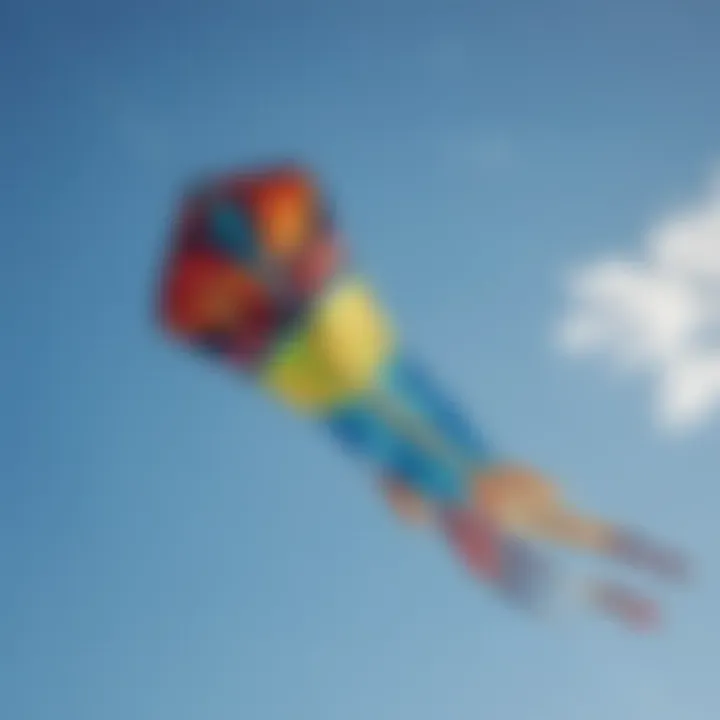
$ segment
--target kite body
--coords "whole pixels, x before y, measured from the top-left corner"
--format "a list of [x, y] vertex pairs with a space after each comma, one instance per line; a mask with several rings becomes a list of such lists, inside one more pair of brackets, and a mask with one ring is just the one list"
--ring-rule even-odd
[[[607, 524], [577, 516], [563, 506], [549, 484], [536, 473], [502, 464], [455, 403], [408, 351], [368, 284], [352, 268], [323, 196], [312, 176], [301, 167], [284, 165], [224, 176], [208, 181], [183, 199], [161, 283], [159, 310], [161, 325], [191, 346], [212, 355], [247, 375], [271, 394], [317, 424], [369, 464], [373, 473], [389, 480], [391, 502], [398, 508], [424, 507], [469, 568], [514, 599], [536, 606], [559, 585], [526, 538], [533, 536], [559, 541], [646, 565], [662, 565], [668, 556]], [[627, 618], [647, 617], [650, 605], [610, 583], [589, 583], [584, 593], [597, 608]]]
[[271, 360], [263, 375], [263, 381], [285, 401], [313, 415], [341, 444], [360, 457], [377, 473], [393, 477], [432, 502], [462, 504], [466, 501], [470, 479], [488, 458], [488, 452], [467, 421], [435, 383], [401, 348], [393, 331], [367, 287], [354, 277], [340, 277]]
[[277, 168], [251, 175], [220, 180], [187, 201], [166, 270], [162, 299], [162, 320], [165, 325], [197, 347], [217, 355], [247, 372], [279, 399], [327, 428], [341, 443], [368, 461], [378, 473], [391, 476], [432, 502], [461, 504], [467, 500], [469, 481], [489, 458], [488, 450], [455, 405], [403, 349], [396, 332], [368, 285], [341, 259], [341, 250], [318, 191], [305, 173], [294, 168]]

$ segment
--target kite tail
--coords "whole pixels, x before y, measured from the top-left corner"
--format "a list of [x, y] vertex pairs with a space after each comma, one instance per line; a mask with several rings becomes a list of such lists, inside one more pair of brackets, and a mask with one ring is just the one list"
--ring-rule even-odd
[[598, 612], [620, 621], [638, 631], [649, 631], [659, 625], [661, 618], [659, 607], [655, 602], [622, 585], [612, 582], [587, 580], [584, 584], [584, 601]]
[[531, 610], [542, 610], [553, 594], [556, 584], [555, 575], [546, 559], [536, 550], [523, 540], [503, 532], [488, 519], [463, 509], [443, 510], [440, 516], [440, 524], [449, 543], [457, 553], [471, 573], [488, 582], [507, 599], [516, 604]]
[[646, 570], [666, 580], [677, 582], [683, 582], [688, 580], [691, 574], [688, 560], [681, 552], [662, 546], [640, 534], [627, 529], [618, 529], [614, 534], [608, 552], [609, 556], [620, 562], [640, 570]]
[[547, 614], [576, 604], [624, 623], [636, 629], [648, 629], [659, 621], [659, 612], [655, 603], [620, 585], [610, 582], [560, 575], [543, 554], [523, 539], [504, 532], [488, 519], [461, 509], [453, 509], [440, 512], [439, 522], [449, 543], [459, 555], [470, 572], [491, 585], [499, 594], [511, 603], [535, 614]]

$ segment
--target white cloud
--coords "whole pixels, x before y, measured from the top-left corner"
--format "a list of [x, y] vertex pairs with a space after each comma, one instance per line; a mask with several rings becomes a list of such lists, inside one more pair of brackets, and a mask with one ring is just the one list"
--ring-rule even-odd
[[685, 430], [696, 426], [720, 410], [720, 182], [714, 182], [698, 201], [662, 219], [648, 230], [639, 259], [606, 258], [573, 270], [569, 283], [569, 304], [558, 330], [560, 346], [573, 356], [597, 356], [626, 371], [647, 373], [653, 382], [655, 418], [667, 429]]

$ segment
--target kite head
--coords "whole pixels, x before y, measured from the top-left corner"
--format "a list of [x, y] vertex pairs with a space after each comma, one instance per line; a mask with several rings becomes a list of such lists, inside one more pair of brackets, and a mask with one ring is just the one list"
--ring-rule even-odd
[[192, 345], [208, 350], [242, 366], [252, 365], [265, 355], [287, 328], [292, 326], [338, 271], [340, 254], [331, 220], [320, 191], [313, 177], [298, 166], [286, 165], [224, 176], [203, 184], [187, 195], [180, 208], [164, 273], [160, 297], [160, 320], [165, 327]]

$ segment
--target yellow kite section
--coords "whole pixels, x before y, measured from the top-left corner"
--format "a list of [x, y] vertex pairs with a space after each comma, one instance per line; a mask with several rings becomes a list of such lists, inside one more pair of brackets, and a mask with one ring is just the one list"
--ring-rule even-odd
[[301, 329], [282, 345], [262, 370], [260, 379], [263, 384], [287, 403], [299, 410], [315, 414], [320, 413], [360, 392], [371, 385], [381, 366], [393, 352], [395, 341], [393, 330], [367, 286], [357, 279], [346, 279], [338, 286], [332, 289], [312, 311]]

